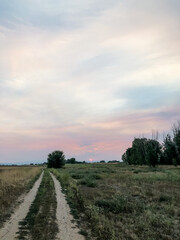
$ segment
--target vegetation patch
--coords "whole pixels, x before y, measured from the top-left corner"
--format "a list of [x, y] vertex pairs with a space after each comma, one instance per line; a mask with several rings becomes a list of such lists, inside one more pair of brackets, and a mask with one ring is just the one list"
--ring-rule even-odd
[[[180, 200], [179, 167], [167, 166], [152, 168], [148, 166], [139, 166], [120, 164], [68, 164], [64, 169], [56, 170], [52, 170], [59, 180], [65, 192], [73, 214], [78, 218], [80, 222], [81, 232], [85, 233], [87, 239], [95, 239], [100, 240], [104, 239], [113, 240], [122, 240], [126, 239], [133, 240], [150, 240], [154, 239], [171, 240], [180, 240], [180, 231], [179, 227], [180, 221]], [[88, 187], [87, 182], [91, 180], [96, 182], [96, 187]], [[75, 174], [82, 176], [78, 179], [74, 178]]]
[[78, 184], [85, 185], [88, 187], [93, 187], [91, 188], [97, 187], [97, 182], [94, 180], [96, 179], [94, 179], [90, 176], [86, 176], [88, 177], [85, 177], [81, 180], [78, 182]]
[[57, 205], [55, 192], [54, 185], [53, 181], [48, 171], [49, 170], [44, 170], [44, 175], [37, 194], [35, 199], [31, 206], [29, 211], [25, 219], [21, 222], [20, 222], [19, 239], [24, 239], [43, 240], [55, 239], [56, 234], [58, 230], [58, 227], [56, 221], [56, 209]]
[[104, 200], [106, 199], [97, 200], [95, 203], [95, 205], [104, 209], [105, 211], [115, 213], [115, 214], [122, 213], [132, 212], [133, 209], [132, 208], [130, 202], [129, 202], [127, 197], [119, 195], [117, 196], [116, 196], [112, 199]]
[[12, 166], [14, 167], [0, 167], [0, 226], [2, 226], [3, 222], [10, 216], [13, 209], [17, 203], [17, 200], [20, 195], [25, 192], [31, 189], [34, 184], [34, 183], [39, 177], [41, 173], [42, 169], [42, 167], [30, 166], [22, 166], [16, 167]]

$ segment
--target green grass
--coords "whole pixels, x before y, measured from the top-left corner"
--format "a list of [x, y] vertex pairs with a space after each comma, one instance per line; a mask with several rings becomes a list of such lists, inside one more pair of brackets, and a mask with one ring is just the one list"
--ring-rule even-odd
[[56, 207], [57, 205], [55, 192], [54, 185], [53, 181], [48, 171], [49, 170], [44, 170], [44, 175], [37, 194], [35, 200], [34, 200], [26, 217], [21, 223], [20, 221], [20, 229], [18, 235], [18, 239], [22, 239], [45, 240], [54, 239], [58, 230], [58, 227], [56, 221]]
[[64, 169], [54, 170], [54, 172], [62, 184], [64, 191], [66, 192], [68, 201], [72, 209], [73, 214], [81, 220], [81, 231], [87, 233], [87, 239], [94, 237], [98, 240], [122, 240], [126, 239], [149, 240], [169, 240], [180, 239], [180, 167], [164, 166], [155, 168], [151, 168], [146, 166], [129, 166], [122, 164], [81, 164], [75, 165], [68, 164]]

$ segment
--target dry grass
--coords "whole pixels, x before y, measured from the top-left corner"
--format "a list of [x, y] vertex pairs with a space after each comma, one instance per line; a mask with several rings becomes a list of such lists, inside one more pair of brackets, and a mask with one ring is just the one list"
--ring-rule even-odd
[[21, 194], [30, 188], [41, 172], [42, 167], [25, 166], [21, 167], [0, 167], [0, 226], [4, 220], [10, 215], [13, 206], [14, 206], [17, 199], [20, 195]]

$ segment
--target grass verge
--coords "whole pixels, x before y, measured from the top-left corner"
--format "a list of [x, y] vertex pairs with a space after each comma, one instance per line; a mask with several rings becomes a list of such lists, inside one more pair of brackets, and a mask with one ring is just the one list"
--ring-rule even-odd
[[[104, 239], [111, 240], [114, 234], [110, 224], [109, 223], [104, 217], [103, 215], [99, 215], [99, 209], [97, 206], [93, 206], [87, 202], [86, 201], [82, 193], [79, 188], [79, 183], [73, 180], [69, 174], [62, 169], [56, 170], [58, 169], [51, 169], [51, 171], [57, 178], [60, 182], [63, 190], [66, 195], [68, 203], [69, 203], [71, 210], [71, 212], [76, 219], [79, 224], [80, 230], [81, 228], [80, 233], [84, 235], [88, 240], [93, 240], [95, 236], [97, 240]], [[85, 185], [89, 188], [93, 190], [95, 186], [92, 187], [92, 185], [82, 183], [83, 187]], [[96, 178], [100, 179], [100, 176]], [[93, 231], [88, 231], [91, 229]], [[92, 179], [92, 176], [89, 177]], [[86, 179], [88, 178], [87, 176]]]
[[58, 230], [58, 227], [56, 221], [56, 208], [57, 206], [56, 197], [53, 180], [52, 179], [47, 169], [45, 169], [43, 178], [37, 193], [35, 200], [34, 200], [26, 217], [23, 221], [20, 222], [20, 226], [18, 236], [19, 239], [23, 239], [44, 240], [55, 239], [56, 234]]
[[25, 166], [27, 167], [0, 167], [0, 227], [2, 226], [3, 222], [10, 217], [11, 214], [14, 207], [18, 204], [17, 200], [20, 195], [30, 190], [40, 175], [43, 168], [39, 167]]

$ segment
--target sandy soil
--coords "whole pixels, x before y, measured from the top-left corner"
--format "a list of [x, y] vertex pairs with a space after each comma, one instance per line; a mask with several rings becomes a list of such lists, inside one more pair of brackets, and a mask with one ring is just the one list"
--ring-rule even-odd
[[60, 240], [85, 240], [84, 236], [83, 236], [77, 232], [79, 232], [79, 229], [74, 222], [75, 222], [72, 215], [70, 213], [70, 209], [65, 198], [65, 196], [62, 192], [60, 183], [59, 182], [52, 173], [51, 175], [52, 177], [54, 182], [57, 199], [57, 207], [56, 216], [59, 229], [59, 233], [57, 235], [57, 239]]
[[19, 221], [23, 220], [26, 216], [32, 203], [35, 198], [36, 194], [42, 179], [43, 173], [42, 173], [38, 180], [35, 183], [33, 187], [25, 196], [23, 201], [15, 211], [12, 215], [10, 219], [4, 224], [3, 228], [0, 229], [0, 240], [12, 240], [16, 239], [16, 232], [18, 231], [18, 227]]

